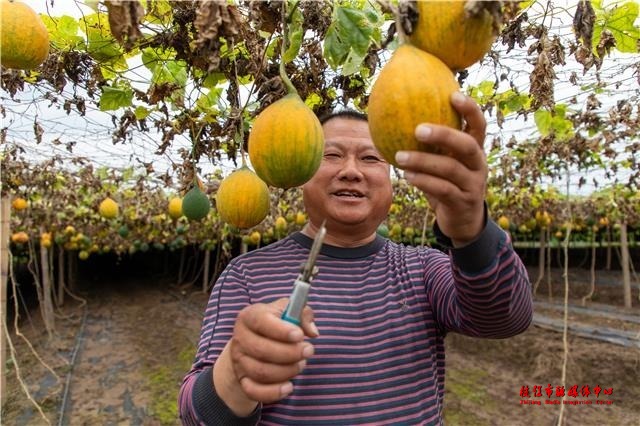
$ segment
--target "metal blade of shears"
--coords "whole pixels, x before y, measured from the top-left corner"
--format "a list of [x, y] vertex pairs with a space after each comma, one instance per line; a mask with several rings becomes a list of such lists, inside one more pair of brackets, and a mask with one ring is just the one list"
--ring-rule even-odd
[[325, 221], [323, 221], [322, 225], [318, 230], [314, 239], [307, 261], [303, 265], [300, 277], [301, 280], [309, 283], [315, 273], [315, 263], [321, 249], [326, 232]]

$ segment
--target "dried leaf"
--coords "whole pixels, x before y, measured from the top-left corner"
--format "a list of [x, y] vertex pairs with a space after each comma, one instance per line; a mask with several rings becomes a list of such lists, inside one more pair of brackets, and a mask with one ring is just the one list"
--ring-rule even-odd
[[543, 50], [538, 56], [533, 70], [530, 76], [530, 92], [533, 97], [532, 107], [537, 108], [544, 106], [551, 108], [554, 104], [554, 86], [553, 82], [555, 75], [552, 65], [546, 50]]
[[417, 9], [416, 0], [410, 1], [403, 1], [399, 2], [398, 7], [399, 20], [401, 24], [403, 31], [406, 35], [411, 35], [413, 32], [415, 26], [418, 22], [419, 18], [419, 14]]
[[196, 17], [194, 21], [194, 26], [197, 31], [197, 35], [195, 43], [196, 48], [194, 53], [198, 58], [196, 65], [210, 72], [217, 70], [220, 66], [220, 58], [219, 51], [222, 44], [221, 38], [225, 38], [231, 42], [239, 35], [243, 24], [241, 17], [236, 7], [234, 6], [212, 1], [201, 2], [196, 12]]
[[267, 1], [261, 0], [251, 0], [250, 2], [249, 19], [256, 24], [256, 27], [263, 31], [270, 33], [274, 32], [280, 23], [281, 15], [280, 9], [281, 2]]
[[33, 125], [34, 133], [36, 139], [36, 143], [39, 144], [42, 142], [42, 135], [44, 134], [44, 130], [41, 125], [37, 122], [37, 118], [36, 118]]
[[574, 54], [576, 61], [583, 65], [583, 73], [586, 73], [592, 66], [596, 65], [596, 69], [600, 67], [602, 61], [597, 57], [593, 53], [590, 49], [584, 46], [579, 45]]
[[508, 46], [507, 53], [508, 53], [517, 45], [521, 48], [525, 46], [525, 42], [527, 37], [523, 29], [523, 23], [527, 22], [529, 16], [525, 13], [523, 13], [515, 19], [508, 23], [503, 31], [501, 36], [502, 44]]
[[503, 5], [503, 1], [468, 0], [465, 4], [464, 8], [465, 16], [469, 18], [476, 18], [486, 14], [492, 17], [492, 26], [494, 34], [496, 35], [500, 34], [504, 18], [502, 9]]
[[139, 26], [143, 19], [145, 14], [144, 9], [138, 0], [105, 0], [105, 5], [108, 11], [109, 23], [112, 35], [128, 51], [132, 49], [134, 44], [138, 38], [142, 36]]
[[573, 20], [573, 28], [577, 41], [581, 42], [583, 46], [587, 47], [589, 49], [591, 48], [594, 24], [595, 20], [595, 13], [590, 0], [579, 0]]
[[201, 2], [196, 12], [196, 17], [194, 21], [194, 26], [198, 32], [198, 36], [196, 40], [196, 47], [201, 48], [206, 47], [213, 41], [221, 37], [232, 38], [240, 33], [241, 19], [238, 11], [235, 6], [223, 4], [211, 1]]
[[559, 36], [554, 36], [554, 37], [548, 46], [549, 57], [553, 65], [565, 65], [565, 58], [564, 47], [561, 42]]
[[606, 29], [602, 31], [600, 40], [596, 48], [597, 55], [601, 59], [607, 54], [608, 54], [610, 50], [616, 46], [615, 36], [608, 30]]

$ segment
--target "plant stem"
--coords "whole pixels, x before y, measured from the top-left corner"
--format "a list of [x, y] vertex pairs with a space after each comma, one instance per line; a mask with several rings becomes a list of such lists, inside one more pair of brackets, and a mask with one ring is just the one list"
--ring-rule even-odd
[[[291, 81], [286, 73], [284, 60], [284, 56], [287, 49], [288, 40], [289, 34], [288, 28], [289, 20], [289, 16], [287, 13], [287, 0], [284, 0], [282, 6], [282, 32], [281, 55], [279, 67], [279, 73], [282, 80], [286, 87], [289, 94], [297, 94], [297, 90]], [[293, 6], [291, 13], [294, 11], [297, 6], [297, 2]]]
[[243, 119], [244, 107], [240, 110], [240, 94], [239, 81], [237, 71], [237, 63], [234, 58], [234, 74], [236, 89], [236, 105], [238, 116], [238, 130], [235, 136], [235, 141], [240, 147], [241, 157], [241, 161], [242, 167], [246, 167], [246, 154], [244, 148], [244, 126]]

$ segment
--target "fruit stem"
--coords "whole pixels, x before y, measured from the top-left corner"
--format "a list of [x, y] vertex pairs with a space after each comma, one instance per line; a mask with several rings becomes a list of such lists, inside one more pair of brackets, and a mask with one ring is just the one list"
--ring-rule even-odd
[[234, 74], [236, 89], [236, 105], [238, 117], [238, 130], [235, 135], [235, 143], [240, 146], [242, 166], [246, 168], [246, 154], [244, 148], [244, 123], [243, 119], [244, 107], [240, 110], [240, 94], [239, 81], [237, 71], [237, 63], [235, 58], [233, 62], [234, 66]]
[[[297, 90], [291, 81], [286, 73], [284, 59], [285, 53], [288, 47], [288, 41], [289, 33], [288, 28], [289, 24], [290, 16], [287, 12], [287, 7], [288, 1], [284, 0], [282, 6], [282, 32], [281, 55], [279, 66], [279, 73], [282, 80], [286, 87], [289, 94], [297, 94]], [[297, 6], [298, 2], [296, 2], [290, 13], [294, 11]]]
[[402, 22], [403, 17], [400, 8], [394, 6], [389, 3], [389, 6], [393, 13], [395, 18], [395, 24], [396, 30], [398, 37], [399, 44], [404, 44], [407, 40], [407, 36], [404, 30]]
[[193, 175], [193, 179], [192, 184], [197, 185], [196, 159], [196, 149], [202, 132], [204, 127], [202, 124], [194, 136], [194, 124], [195, 123], [191, 122], [192, 149], [191, 152], [191, 163]]

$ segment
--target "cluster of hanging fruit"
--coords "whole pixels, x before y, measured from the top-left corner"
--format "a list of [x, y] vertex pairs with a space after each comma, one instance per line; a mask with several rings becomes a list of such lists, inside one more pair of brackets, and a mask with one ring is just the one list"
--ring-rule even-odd
[[386, 160], [396, 166], [395, 153], [400, 150], [419, 150], [433, 153], [433, 149], [418, 143], [414, 135], [416, 126], [421, 123], [432, 123], [461, 129], [461, 119], [450, 103], [451, 94], [461, 89], [454, 74], [476, 63], [486, 55], [497, 36], [502, 24], [501, 1], [470, 1], [418, 1], [400, 2], [396, 26], [400, 39], [400, 44], [381, 71], [371, 91], [368, 105], [369, 125], [374, 144]]
[[[270, 197], [269, 186], [276, 188], [287, 189], [303, 185], [313, 176], [319, 167], [324, 149], [324, 138], [321, 124], [311, 108], [304, 103], [285, 72], [284, 59], [281, 57], [280, 76], [287, 89], [287, 95], [266, 107], [254, 120], [248, 139], [248, 153], [251, 164], [255, 172], [248, 167], [242, 152], [242, 166], [222, 180], [215, 197], [217, 210], [222, 220], [240, 229], [250, 228], [262, 222], [270, 212]], [[287, 36], [286, 30], [287, 22], [283, 21], [282, 53], [286, 50]], [[240, 143], [244, 138], [240, 136]]]

